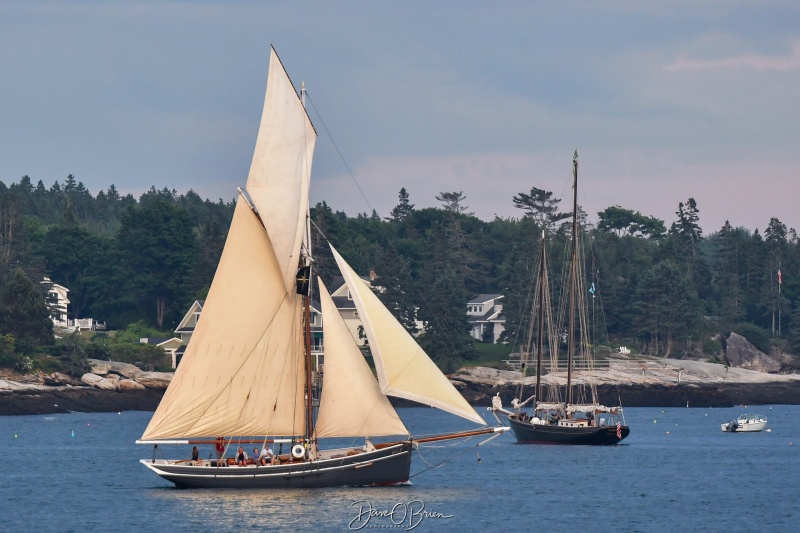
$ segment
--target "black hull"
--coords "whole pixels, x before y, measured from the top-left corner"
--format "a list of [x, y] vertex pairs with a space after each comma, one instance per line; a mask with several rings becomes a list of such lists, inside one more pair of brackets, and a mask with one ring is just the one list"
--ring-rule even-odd
[[553, 425], [535, 425], [512, 418], [508, 418], [511, 430], [519, 443], [554, 444], [597, 445], [616, 445], [630, 434], [629, 426], [620, 426], [620, 437], [617, 436], [617, 430], [616, 426], [565, 427]]
[[233, 488], [242, 489], [265, 488], [304, 488], [390, 485], [406, 482], [409, 478], [411, 455], [411, 442], [405, 442], [382, 449], [339, 458], [281, 465], [237, 467], [192, 466], [159, 461], [141, 460], [143, 464], [165, 479], [173, 483], [179, 488]]

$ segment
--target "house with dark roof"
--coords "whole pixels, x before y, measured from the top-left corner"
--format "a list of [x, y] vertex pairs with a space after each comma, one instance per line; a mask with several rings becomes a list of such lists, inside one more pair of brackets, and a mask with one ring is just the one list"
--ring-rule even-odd
[[[356, 342], [359, 346], [363, 346], [366, 339], [359, 332], [362, 324], [351, 293], [342, 276], [335, 276], [328, 287], [331, 297], [347, 327]], [[365, 283], [370, 284], [370, 278], [366, 277], [360, 277]]]
[[174, 337], [161, 337], [155, 338], [151, 337], [149, 338], [140, 338], [139, 340], [140, 344], [145, 344], [154, 345], [163, 349], [170, 358], [172, 368], [175, 369], [180, 360], [177, 353], [178, 349], [183, 348], [185, 349], [185, 345], [182, 346], [181, 339]]
[[502, 301], [505, 295], [497, 294], [481, 294], [472, 299], [467, 302], [467, 316], [470, 327], [470, 335], [475, 339], [486, 342], [496, 343], [504, 330], [505, 318], [501, 316], [503, 306]]

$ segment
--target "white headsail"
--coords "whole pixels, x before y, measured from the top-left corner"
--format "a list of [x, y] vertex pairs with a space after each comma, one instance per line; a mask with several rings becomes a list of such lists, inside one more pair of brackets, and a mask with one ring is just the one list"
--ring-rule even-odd
[[365, 282], [361, 279], [331, 245], [334, 257], [351, 293], [363, 325], [375, 363], [381, 390], [385, 394], [408, 399], [420, 403], [430, 405], [480, 424], [486, 424], [481, 416], [475, 411], [442, 373], [431, 359], [382, 303]]
[[376, 380], [324, 285], [320, 279], [319, 286], [325, 347], [324, 378], [315, 433], [317, 437], [334, 437], [404, 435], [409, 434], [386, 396], [382, 394]]

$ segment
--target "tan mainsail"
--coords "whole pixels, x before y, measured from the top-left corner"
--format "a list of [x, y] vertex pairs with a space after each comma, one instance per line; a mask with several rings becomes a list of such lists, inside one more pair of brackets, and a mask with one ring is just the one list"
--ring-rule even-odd
[[302, 324], [300, 298], [293, 290], [287, 291], [268, 235], [243, 198], [239, 197], [223, 253], [203, 309], [202, 315], [174, 377], [141, 440], [165, 439], [204, 436], [259, 435], [296, 435], [304, 433], [304, 376]]
[[260, 213], [271, 239], [287, 290], [292, 290], [299, 261], [300, 248], [305, 230], [305, 218], [307, 214], [310, 177], [316, 133], [300, 100], [281, 62], [273, 49], [271, 53], [266, 93], [262, 117], [250, 170], [246, 185], [247, 192]]
[[377, 382], [324, 285], [320, 279], [319, 286], [325, 347], [324, 376], [316, 428], [316, 437], [340, 437], [404, 435], [409, 434], [386, 396], [382, 394]]
[[361, 280], [335, 249], [331, 246], [334, 257], [351, 293], [366, 333], [375, 363], [381, 390], [384, 394], [404, 398], [421, 403], [430, 405], [480, 424], [485, 424], [484, 420], [466, 401], [411, 336], [380, 301], [365, 282]]

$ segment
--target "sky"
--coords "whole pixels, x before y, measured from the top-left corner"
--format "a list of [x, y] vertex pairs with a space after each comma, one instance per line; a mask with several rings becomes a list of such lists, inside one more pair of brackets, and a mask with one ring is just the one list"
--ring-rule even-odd
[[534, 187], [552, 191], [568, 211], [574, 150], [579, 150], [579, 201], [591, 218], [613, 204], [673, 223], [679, 203], [695, 198], [704, 234], [718, 231], [725, 222], [762, 232], [773, 216], [791, 228], [800, 228], [798, 164], [800, 139], [800, 3], [794, 1], [522, 1], [309, 1], [0, 0], [0, 181], [9, 184], [26, 175], [48, 187], [72, 174], [94, 194], [114, 184], [121, 192], [139, 195], [151, 187], [194, 191], [205, 198], [231, 200], [247, 178], [263, 104], [270, 45], [274, 45], [295, 85], [304, 81], [309, 95], [309, 114], [319, 134], [312, 173], [312, 203], [323, 201], [351, 216], [374, 210], [387, 217], [404, 186], [416, 208], [442, 205], [434, 197], [441, 192], [462, 191], [468, 211], [485, 220], [522, 216], [511, 198]]

